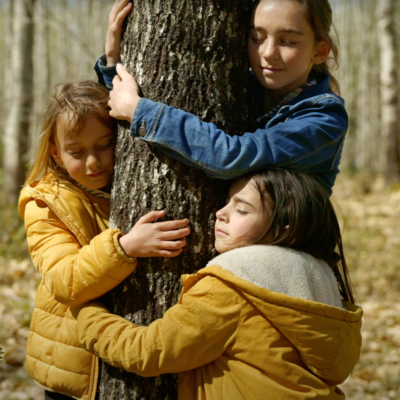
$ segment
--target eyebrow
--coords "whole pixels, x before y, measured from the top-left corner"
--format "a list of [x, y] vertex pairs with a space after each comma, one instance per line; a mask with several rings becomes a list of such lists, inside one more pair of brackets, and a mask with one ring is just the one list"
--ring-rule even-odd
[[253, 205], [249, 202], [242, 198], [235, 195], [234, 195], [232, 199], [234, 202], [239, 203], [243, 203], [248, 205], [253, 208], [255, 208], [254, 205]]
[[[64, 144], [63, 144], [65, 147], [70, 146], [79, 145], [82, 143], [80, 142], [64, 142]], [[113, 136], [113, 134], [111, 131], [110, 133], [103, 136], [98, 139], [100, 140], [105, 139], [111, 136]]]
[[[279, 33], [292, 33], [304, 36], [304, 33], [300, 31], [293, 29], [282, 29], [277, 32]], [[253, 25], [252, 24], [249, 28], [249, 29], [260, 30], [264, 30], [264, 29], [260, 27], [256, 27]]]

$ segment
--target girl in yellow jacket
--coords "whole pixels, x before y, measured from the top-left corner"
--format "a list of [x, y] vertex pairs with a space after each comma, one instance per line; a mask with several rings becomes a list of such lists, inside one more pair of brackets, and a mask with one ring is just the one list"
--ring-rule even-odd
[[303, 173], [276, 169], [234, 180], [230, 190], [227, 205], [217, 212], [215, 228], [215, 246], [220, 254], [194, 275], [182, 275], [183, 289], [178, 303], [147, 327], [138, 326], [118, 316], [112, 315], [98, 302], [72, 311], [77, 318], [80, 343], [90, 352], [97, 355], [110, 364], [142, 376], [154, 376], [167, 373], [178, 373], [178, 399], [183, 400], [255, 400], [344, 399], [344, 393], [336, 386], [346, 379], [359, 359], [361, 344], [360, 334], [362, 310], [355, 304], [344, 258], [339, 225], [328, 195], [317, 180]]
[[109, 116], [108, 91], [100, 85], [90, 81], [57, 85], [44, 119], [38, 155], [21, 193], [19, 203], [19, 211], [25, 223], [29, 249], [34, 264], [43, 278], [39, 286], [29, 334], [26, 364], [29, 372], [38, 384], [45, 388], [45, 399], [65, 400], [70, 399], [95, 400], [98, 374], [98, 359], [79, 346], [76, 322], [70, 311], [70, 306], [78, 306], [102, 295], [116, 286], [135, 270], [137, 263], [136, 257], [173, 257], [180, 254], [185, 243], [185, 236], [189, 233], [188, 220], [153, 223], [163, 212], [152, 212], [141, 218], [128, 234], [124, 235], [120, 230], [109, 228], [110, 197], [109, 192], [114, 163], [115, 121]]

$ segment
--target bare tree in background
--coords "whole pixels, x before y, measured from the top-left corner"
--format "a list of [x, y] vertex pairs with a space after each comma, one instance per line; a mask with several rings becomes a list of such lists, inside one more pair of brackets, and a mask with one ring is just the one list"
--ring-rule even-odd
[[46, 5], [46, 0], [35, 0], [34, 19], [34, 41], [33, 74], [34, 78], [33, 83], [33, 99], [32, 103], [29, 146], [29, 160], [34, 160], [36, 154], [39, 138], [41, 124], [44, 111], [47, 107], [48, 99], [50, 95], [50, 70], [49, 47], [48, 11]]
[[3, 162], [4, 178], [4, 192], [8, 194], [6, 200], [10, 202], [16, 201], [18, 197], [21, 185], [23, 185], [25, 169], [25, 157], [28, 146], [28, 137], [30, 117], [30, 110], [32, 99], [32, 76], [33, 20], [32, 16], [34, 3], [34, 0], [14, 0], [12, 3], [12, 19], [13, 25], [11, 43], [11, 63], [8, 69], [9, 79], [12, 85], [8, 86], [9, 93], [7, 93], [8, 100], [8, 107], [3, 138], [4, 148]]
[[399, 90], [397, 66], [398, 59], [397, 54], [395, 25], [396, 27], [395, 14], [395, 0], [378, 0], [377, 5], [378, 35], [380, 46], [380, 70], [381, 92], [381, 131], [385, 142], [386, 154], [385, 178], [387, 184], [400, 182], [400, 165], [399, 142], [399, 121], [398, 116]]
[[[143, 0], [136, 1], [125, 33], [122, 61], [136, 77], [145, 97], [197, 114], [203, 120], [212, 121], [230, 133], [243, 133], [247, 127], [247, 29], [252, 1], [234, 0]], [[161, 317], [166, 310], [177, 301], [180, 290], [180, 274], [193, 272], [204, 266], [213, 255], [215, 211], [224, 204], [227, 185], [207, 178], [203, 172], [189, 168], [152, 149], [140, 139], [132, 140], [128, 130], [121, 129], [117, 145], [111, 223], [115, 227], [127, 232], [138, 218], [151, 210], [167, 209], [168, 219], [190, 218], [192, 231], [183, 254], [175, 259], [142, 259], [134, 274], [107, 296], [112, 311], [139, 325], [146, 325]], [[101, 399], [175, 399], [177, 395], [176, 380], [171, 376], [144, 378], [113, 368], [103, 363], [100, 383]]]

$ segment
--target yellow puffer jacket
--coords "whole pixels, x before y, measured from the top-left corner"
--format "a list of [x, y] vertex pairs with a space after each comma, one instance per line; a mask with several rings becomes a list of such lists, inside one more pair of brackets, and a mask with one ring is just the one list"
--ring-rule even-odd
[[[154, 376], [166, 373], [178, 373], [179, 400], [259, 400], [344, 399], [344, 395], [337, 386], [347, 378], [358, 361], [361, 347], [361, 327], [362, 309], [345, 301], [334, 306], [286, 294], [295, 291], [298, 296], [321, 299], [335, 303], [339, 293], [332, 273], [325, 263], [306, 254], [273, 246], [250, 246], [223, 254], [212, 261], [196, 274], [182, 276], [183, 288], [179, 302], [165, 313], [162, 319], [157, 320], [147, 327], [139, 327], [120, 317], [111, 314], [98, 302], [73, 311], [77, 316], [80, 341], [83, 346], [112, 365], [143, 376]], [[281, 292], [273, 291], [249, 281], [265, 282]]]
[[126, 256], [117, 242], [122, 231], [107, 228], [110, 209], [109, 200], [96, 197], [76, 186], [72, 182], [50, 173], [39, 181], [23, 188], [19, 201], [19, 213], [24, 220], [30, 253], [34, 264], [40, 273], [42, 280], [37, 291], [36, 303], [31, 322], [31, 331], [28, 338], [26, 366], [29, 372], [38, 384], [48, 390], [65, 394], [77, 399], [90, 400], [95, 399], [98, 373], [98, 359], [79, 346], [76, 322], [70, 312], [70, 306], [77, 306], [102, 295], [116, 286], [136, 269], [137, 260]]

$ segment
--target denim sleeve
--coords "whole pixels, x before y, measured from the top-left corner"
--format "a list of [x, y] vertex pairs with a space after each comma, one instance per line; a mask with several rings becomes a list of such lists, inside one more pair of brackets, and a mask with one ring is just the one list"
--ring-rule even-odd
[[307, 107], [291, 113], [285, 120], [269, 128], [259, 129], [252, 133], [246, 133], [241, 136], [230, 136], [211, 123], [201, 122], [195, 115], [145, 99], [141, 99], [135, 112], [131, 127], [131, 134], [141, 137], [155, 147], [184, 164], [202, 169], [213, 178], [222, 179], [233, 179], [246, 173], [276, 166], [301, 169], [310, 173], [323, 173], [335, 169], [334, 177], [328, 179], [328, 186], [333, 186], [334, 178], [338, 172], [338, 166], [344, 137], [347, 127], [347, 114], [341, 102], [332, 98], [323, 98], [319, 101], [308, 103]]
[[115, 75], [117, 75], [116, 69], [116, 65], [111, 66], [107, 66], [107, 62], [105, 53], [95, 62], [94, 67], [94, 69], [97, 75], [98, 79], [98, 83], [102, 84], [103, 86], [107, 87], [108, 90], [112, 90], [113, 86], [112, 81]]

